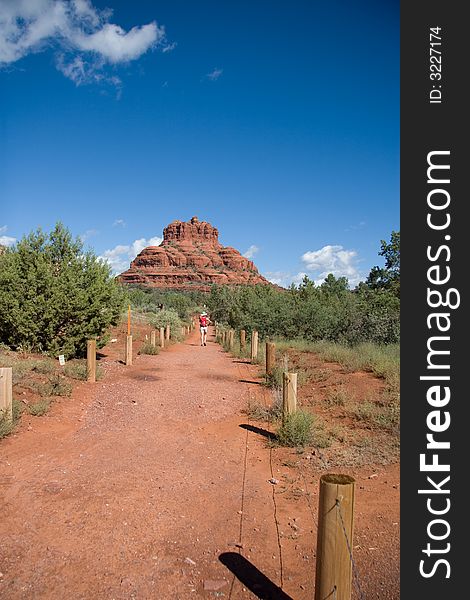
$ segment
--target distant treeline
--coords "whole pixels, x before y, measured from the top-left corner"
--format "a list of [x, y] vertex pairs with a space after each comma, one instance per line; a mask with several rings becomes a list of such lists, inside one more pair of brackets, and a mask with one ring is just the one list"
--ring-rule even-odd
[[347, 287], [346, 282], [329, 275], [321, 286], [317, 286], [306, 277], [301, 285], [283, 292], [267, 286], [248, 287], [233, 289], [217, 286], [212, 288], [208, 303], [211, 311], [212, 319], [223, 322], [236, 329], [257, 330], [262, 337], [281, 337], [289, 339], [326, 340], [352, 344], [368, 341], [383, 344], [395, 343], [399, 341], [399, 298], [387, 290], [370, 289], [365, 284], [351, 292]]

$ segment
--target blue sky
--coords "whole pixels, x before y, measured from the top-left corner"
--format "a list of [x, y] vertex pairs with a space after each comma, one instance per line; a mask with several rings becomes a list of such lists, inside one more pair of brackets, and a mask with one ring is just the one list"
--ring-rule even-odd
[[248, 253], [263, 274], [282, 285], [298, 280], [304, 272], [319, 282], [328, 272], [348, 276], [352, 284], [366, 277], [371, 267], [384, 262], [378, 255], [380, 241], [399, 228], [399, 1], [293, 0], [184, 1], [0, 0], [0, 242], [9, 244], [39, 226], [48, 231], [59, 219], [99, 255], [107, 257], [117, 271], [127, 267], [134, 254], [150, 243], [158, 243], [164, 226], [176, 219], [187, 220], [195, 215], [219, 228], [221, 242]]

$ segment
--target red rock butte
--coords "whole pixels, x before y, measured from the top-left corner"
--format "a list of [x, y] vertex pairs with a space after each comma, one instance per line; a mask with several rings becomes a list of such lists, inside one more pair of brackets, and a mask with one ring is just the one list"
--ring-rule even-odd
[[235, 248], [222, 246], [218, 239], [218, 230], [206, 221], [199, 221], [197, 217], [193, 217], [189, 222], [173, 221], [163, 231], [163, 242], [158, 246], [150, 246], [144, 249], [132, 262], [129, 269], [117, 277], [122, 283], [169, 289], [209, 291], [212, 284], [227, 285], [252, 285], [261, 284], [272, 285], [258, 271], [253, 262], [243, 256]]

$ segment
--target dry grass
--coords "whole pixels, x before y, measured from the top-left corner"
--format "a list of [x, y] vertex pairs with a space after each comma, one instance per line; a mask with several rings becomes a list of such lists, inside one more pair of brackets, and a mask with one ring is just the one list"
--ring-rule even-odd
[[12, 421], [7, 421], [4, 414], [0, 412], [0, 439], [8, 435], [13, 432], [21, 417], [21, 414], [23, 410], [23, 404], [14, 398], [13, 397], [12, 404]]
[[42, 416], [47, 413], [51, 405], [51, 401], [48, 397], [38, 401], [28, 406], [28, 411], [30, 415], [37, 416]]
[[158, 355], [160, 351], [159, 347], [156, 345], [151, 344], [149, 341], [145, 341], [142, 345], [139, 351], [140, 356], [141, 355]]

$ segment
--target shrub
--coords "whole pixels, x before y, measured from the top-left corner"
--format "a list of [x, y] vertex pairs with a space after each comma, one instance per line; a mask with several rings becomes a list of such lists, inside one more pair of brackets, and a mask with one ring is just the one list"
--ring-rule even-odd
[[[86, 361], [84, 359], [83, 361], [75, 360], [76, 361], [67, 362], [64, 368], [64, 375], [75, 380], [86, 381], [88, 376], [88, 370]], [[103, 378], [103, 371], [98, 364], [96, 367], [96, 379], [99, 380]]]
[[181, 335], [181, 328], [183, 323], [175, 309], [163, 309], [157, 313], [149, 316], [149, 321], [152, 327], [156, 329], [170, 325], [171, 339], [180, 340], [182, 336]]
[[37, 386], [37, 390], [40, 396], [44, 397], [49, 396], [70, 396], [72, 392], [72, 385], [68, 382], [60, 375], [55, 375], [57, 376], [50, 377], [47, 383], [40, 384]]
[[21, 417], [21, 414], [23, 410], [23, 404], [14, 398], [13, 397], [12, 404], [12, 421], [7, 421], [3, 412], [0, 412], [0, 439], [10, 434], [14, 429], [18, 422]]
[[313, 434], [312, 430], [314, 422], [314, 417], [310, 413], [300, 410], [296, 411], [296, 412], [286, 416], [281, 426], [276, 432], [277, 440], [280, 445], [292, 447], [303, 447], [312, 442]]
[[28, 407], [28, 411], [31, 415], [36, 416], [42, 416], [47, 413], [51, 403], [50, 399], [45, 398], [32, 404]]
[[250, 399], [247, 409], [244, 411], [250, 419], [257, 421], [272, 422], [278, 421], [282, 415], [282, 398], [279, 394], [275, 394], [273, 398], [273, 402], [271, 406], [266, 406], [262, 404], [257, 400]]
[[337, 389], [328, 391], [325, 403], [330, 406], [342, 406], [344, 407], [349, 397], [348, 393], [344, 386], [339, 386]]
[[71, 233], [59, 222], [47, 236], [40, 228], [26, 237], [0, 255], [0, 341], [15, 349], [27, 349], [56, 356], [63, 353], [67, 357], [85, 353], [87, 339], [102, 336], [108, 327], [117, 323], [123, 306], [124, 293], [112, 276], [110, 267], [91, 252], [83, 250], [83, 244], [79, 239], [73, 240]]
[[55, 362], [51, 360], [39, 360], [34, 363], [32, 367], [32, 370], [38, 373], [43, 374], [48, 374], [52, 373], [56, 370], [57, 366]]
[[139, 354], [144, 355], [158, 355], [159, 353], [159, 348], [155, 345], [151, 344], [148, 340], [142, 344], [142, 345], [139, 351]]
[[196, 313], [201, 312], [206, 296], [203, 292], [193, 291], [173, 291], [136, 286], [128, 286], [127, 291], [129, 301], [133, 307], [143, 312], [159, 312], [161, 305], [166, 309], [175, 309], [181, 319], [188, 320], [190, 316]]

